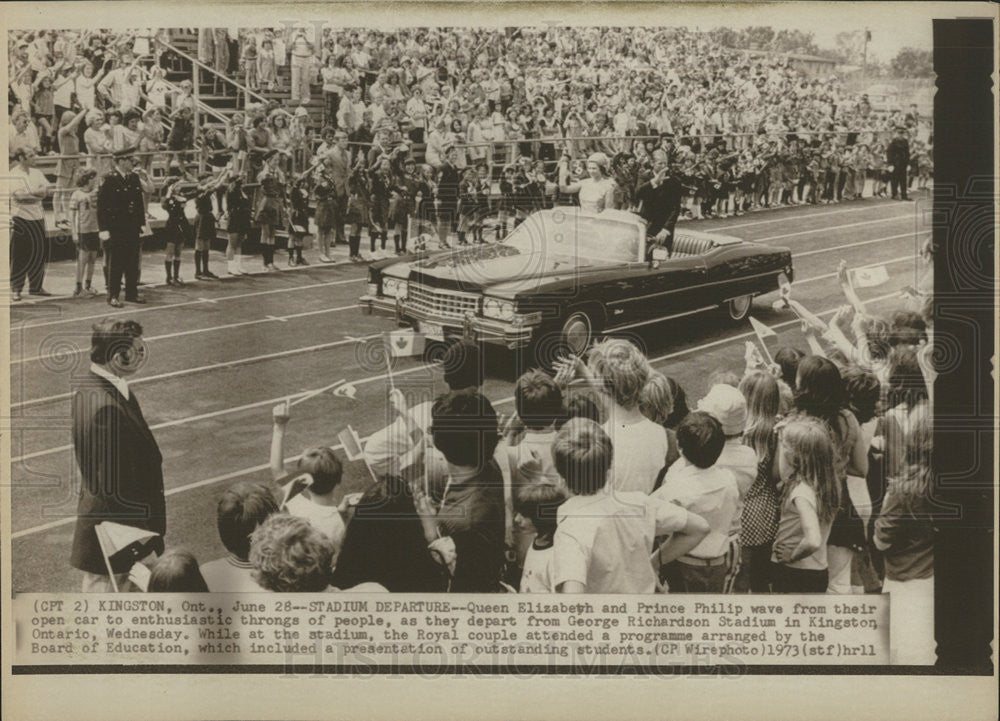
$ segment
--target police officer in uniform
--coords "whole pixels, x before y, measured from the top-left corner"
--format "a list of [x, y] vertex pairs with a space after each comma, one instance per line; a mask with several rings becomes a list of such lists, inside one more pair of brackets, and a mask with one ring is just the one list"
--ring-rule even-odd
[[115, 170], [106, 176], [98, 192], [97, 205], [97, 215], [100, 239], [105, 242], [105, 250], [108, 254], [109, 275], [108, 282], [108, 304], [114, 307], [123, 307], [119, 298], [124, 276], [125, 301], [136, 303], [146, 303], [145, 299], [139, 295], [137, 290], [141, 257], [140, 235], [145, 221], [143, 192], [153, 192], [152, 185], [133, 172], [133, 157], [131, 148], [114, 153]]
[[910, 161], [910, 151], [906, 128], [900, 125], [896, 130], [896, 135], [889, 144], [887, 150], [887, 161], [891, 168], [890, 182], [891, 182], [892, 199], [908, 200], [907, 193], [907, 171]]

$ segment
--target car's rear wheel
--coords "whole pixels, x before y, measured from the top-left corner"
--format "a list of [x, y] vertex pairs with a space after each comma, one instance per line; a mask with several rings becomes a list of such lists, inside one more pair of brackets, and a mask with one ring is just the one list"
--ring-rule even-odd
[[724, 307], [730, 319], [734, 321], [739, 321], [743, 320], [749, 315], [752, 308], [752, 302], [753, 296], [748, 294], [725, 302]]

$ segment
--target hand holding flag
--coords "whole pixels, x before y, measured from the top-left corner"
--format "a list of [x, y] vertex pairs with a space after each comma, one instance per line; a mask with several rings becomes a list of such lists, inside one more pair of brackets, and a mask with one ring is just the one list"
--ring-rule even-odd
[[865, 268], [858, 268], [853, 271], [853, 278], [854, 284], [858, 287], [875, 287], [883, 284], [889, 280], [888, 271], [884, 265]]
[[769, 363], [774, 363], [773, 358], [769, 352], [766, 345], [765, 338], [770, 337], [776, 338], [777, 334], [769, 327], [757, 320], [752, 316], [748, 316], [750, 323], [767, 358]]

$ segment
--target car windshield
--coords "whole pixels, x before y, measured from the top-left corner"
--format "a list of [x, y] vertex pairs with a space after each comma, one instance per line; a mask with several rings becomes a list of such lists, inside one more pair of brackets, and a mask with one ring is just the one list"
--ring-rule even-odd
[[556, 209], [533, 214], [527, 218], [504, 240], [505, 244], [515, 247], [523, 253], [553, 253], [606, 262], [634, 262], [638, 259], [640, 239], [638, 229], [635, 224], [612, 218], [605, 219]]

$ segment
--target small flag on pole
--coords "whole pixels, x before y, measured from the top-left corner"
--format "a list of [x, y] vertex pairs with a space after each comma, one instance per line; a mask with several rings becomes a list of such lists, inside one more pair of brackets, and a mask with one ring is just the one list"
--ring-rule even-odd
[[777, 337], [777, 335], [771, 328], [750, 316], [749, 319], [754, 331], [761, 340], [767, 337]]
[[344, 397], [352, 399], [355, 399], [357, 391], [356, 387], [349, 383], [346, 383], [335, 389], [333, 393], [334, 396]]
[[386, 334], [386, 344], [392, 357], [403, 357], [421, 355], [424, 350], [425, 340], [423, 336], [410, 329], [395, 331], [391, 331]]
[[337, 435], [348, 461], [354, 462], [360, 460], [364, 462], [365, 466], [374, 482], [378, 483], [379, 479], [364, 454], [360, 439], [353, 427], [349, 425]]
[[769, 363], [774, 363], [773, 358], [766, 346], [765, 338], [770, 337], [777, 337], [777, 334], [770, 328], [757, 320], [751, 316], [748, 316], [751, 325], [765, 355]]
[[312, 485], [314, 480], [311, 474], [304, 473], [297, 476], [287, 483], [282, 486], [282, 499], [279, 508], [284, 509], [289, 501], [301, 493]]
[[853, 271], [854, 284], [858, 287], [873, 287], [881, 285], [889, 280], [889, 275], [885, 265], [854, 269]]
[[353, 427], [349, 425], [338, 434], [338, 438], [349, 461], [355, 461], [360, 460], [363, 456], [363, 451], [359, 437]]
[[128, 572], [134, 563], [144, 558], [154, 550], [153, 545], [160, 537], [158, 533], [149, 530], [107, 521], [94, 525], [94, 530], [115, 592], [118, 591], [115, 575]]

